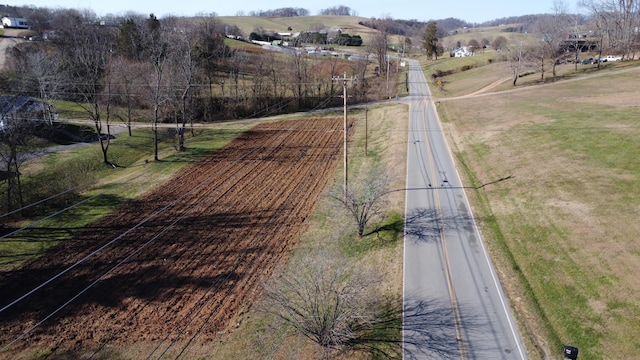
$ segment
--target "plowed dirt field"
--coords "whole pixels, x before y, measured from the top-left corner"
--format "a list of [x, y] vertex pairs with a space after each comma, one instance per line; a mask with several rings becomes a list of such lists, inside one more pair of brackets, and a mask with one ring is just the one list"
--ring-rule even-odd
[[260, 286], [295, 246], [306, 217], [312, 212], [319, 195], [333, 175], [342, 147], [342, 120], [337, 118], [275, 122], [257, 126], [205, 160], [189, 167], [148, 196], [122, 207], [115, 213], [87, 228], [83, 235], [65, 242], [54, 250], [30, 262], [20, 269], [0, 274], [0, 358], [11, 358], [46, 351], [64, 358], [89, 358], [108, 348], [126, 349], [131, 345], [141, 343], [149, 351], [132, 357], [156, 358], [164, 354], [185, 354], [191, 347], [212, 341], [229, 327], [231, 321], [241, 309], [250, 306], [260, 290]]

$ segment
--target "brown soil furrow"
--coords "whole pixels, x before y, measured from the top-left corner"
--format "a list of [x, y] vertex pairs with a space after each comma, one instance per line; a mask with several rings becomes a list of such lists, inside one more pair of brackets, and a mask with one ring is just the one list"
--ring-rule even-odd
[[[69, 350], [84, 354], [106, 343], [124, 346], [140, 341], [157, 342], [160, 352], [176, 338], [176, 346], [213, 339], [219, 331], [225, 330], [240, 308], [249, 306], [262, 283], [288, 254], [303, 224], [335, 168], [341, 146], [340, 119], [272, 123], [258, 126], [206, 160], [190, 167], [144, 199], [128, 206], [88, 230], [83, 237], [69, 241], [50, 254], [11, 274], [1, 274], [0, 285], [10, 285], [12, 295], [0, 295], [0, 304], [5, 304], [54, 272], [85, 256], [108, 238], [137, 223], [203, 181], [206, 185], [200, 187], [151, 221], [131, 232], [119, 242], [59, 279], [55, 284], [35, 294], [22, 304], [12, 307], [10, 316], [1, 318], [0, 347], [10, 341], [65, 299], [71, 296], [161, 231], [165, 232], [54, 318], [48, 321], [14, 346], [18, 352], [32, 346]], [[165, 230], [181, 214], [188, 215], [176, 224]]]

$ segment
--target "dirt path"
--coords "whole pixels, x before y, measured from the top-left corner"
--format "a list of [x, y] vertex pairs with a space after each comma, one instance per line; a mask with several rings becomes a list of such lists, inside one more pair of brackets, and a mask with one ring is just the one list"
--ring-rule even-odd
[[[157, 357], [165, 351], [176, 353], [217, 338], [241, 309], [250, 306], [262, 284], [295, 245], [305, 220], [315, 206], [316, 200], [334, 171], [341, 147], [341, 119], [290, 121], [259, 125], [204, 161], [188, 168], [150, 195], [125, 207], [86, 230], [83, 236], [67, 241], [53, 252], [31, 262], [21, 269], [0, 275], [0, 308], [84, 258], [89, 258], [11, 308], [0, 313], [0, 349], [28, 332], [7, 351], [0, 353], [0, 358], [12, 358], [45, 350], [79, 359], [108, 348], [126, 349], [130, 346], [144, 344], [152, 351], [139, 357]], [[33, 236], [53, 235], [66, 229], [33, 229]], [[28, 330], [50, 314], [55, 314], [32, 331]]]
[[486, 86], [471, 93], [466, 95], [467, 96], [473, 96], [481, 94], [491, 90], [497, 87], [501, 84], [505, 82], [510, 80], [512, 78], [504, 78], [497, 80]]
[[12, 29], [3, 29], [4, 34], [0, 38], [0, 69], [4, 68], [6, 60], [6, 55], [7, 49], [16, 45], [16, 44], [25, 41], [22, 39], [17, 37], [22, 30]]

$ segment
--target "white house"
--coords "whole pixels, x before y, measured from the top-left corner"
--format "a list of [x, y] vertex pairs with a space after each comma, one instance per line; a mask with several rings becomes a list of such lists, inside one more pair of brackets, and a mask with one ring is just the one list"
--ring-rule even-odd
[[23, 18], [6, 17], [2, 17], [2, 27], [5, 28], [14, 28], [29, 29], [30, 27], [28, 20]]
[[461, 48], [456, 48], [454, 51], [454, 57], [463, 57], [472, 56], [473, 54], [472, 52], [468, 51], [467, 47], [459, 47]]

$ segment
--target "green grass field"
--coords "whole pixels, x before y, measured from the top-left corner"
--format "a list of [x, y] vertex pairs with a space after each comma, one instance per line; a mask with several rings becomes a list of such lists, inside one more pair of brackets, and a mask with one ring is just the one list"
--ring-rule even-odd
[[[640, 250], [635, 239], [640, 230], [636, 220], [640, 202], [640, 167], [636, 158], [640, 148], [640, 129], [637, 125], [640, 69], [636, 63], [615, 64], [631, 71], [616, 74], [613, 67], [604, 68], [598, 77], [590, 77], [598, 72], [581, 68], [577, 74], [564, 74], [573, 80], [538, 87], [523, 82], [517, 91], [441, 102], [439, 110], [467, 183], [477, 186], [512, 174], [514, 179], [488, 186], [471, 193], [477, 217], [518, 317], [521, 329], [526, 333], [531, 358], [559, 357], [563, 344], [577, 346], [581, 357], [589, 359], [634, 358], [640, 347], [635, 335], [640, 333], [640, 282], [634, 274], [640, 270]], [[480, 87], [495, 69], [477, 69], [476, 81], [459, 76], [455, 82], [469, 82], [468, 88]], [[466, 93], [466, 89], [455, 89], [460, 94]], [[503, 89], [514, 89], [510, 85], [502, 85]], [[534, 344], [543, 350], [534, 350]]]
[[[11, 269], [51, 248], [61, 241], [72, 236], [86, 225], [113, 211], [117, 207], [153, 189], [166, 181], [181, 168], [201, 159], [212, 151], [223, 146], [247, 128], [247, 124], [220, 128], [196, 128], [196, 137], [187, 139], [187, 151], [177, 153], [168, 140], [160, 144], [160, 162], [153, 162], [152, 132], [148, 129], [136, 129], [131, 137], [123, 133], [113, 140], [108, 153], [110, 161], [120, 166], [115, 169], [102, 163], [102, 154], [98, 142], [68, 150], [55, 153], [28, 163], [21, 172], [25, 198], [42, 199], [78, 187], [77, 189], [26, 210], [27, 219], [4, 220], [5, 233], [37, 221], [29, 229], [9, 238], [0, 240], [0, 270]], [[38, 220], [48, 214], [75, 203], [81, 204], [62, 214], [43, 221]], [[60, 229], [58, 231], [42, 233], [42, 229]]]

